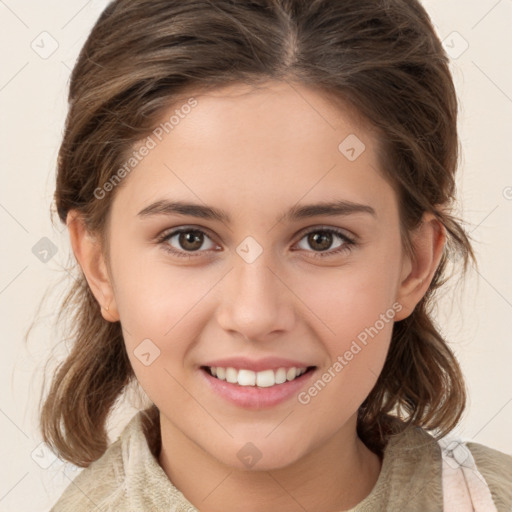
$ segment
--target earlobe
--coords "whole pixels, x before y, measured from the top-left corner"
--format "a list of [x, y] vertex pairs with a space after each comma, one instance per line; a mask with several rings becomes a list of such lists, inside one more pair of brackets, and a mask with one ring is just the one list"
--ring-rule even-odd
[[119, 317], [112, 286], [105, 259], [103, 254], [100, 239], [88, 231], [84, 222], [79, 213], [75, 211], [70, 211], [67, 216], [67, 225], [70, 237], [71, 245], [75, 256], [85, 276], [89, 286], [93, 294], [101, 307], [101, 313], [104, 319], [111, 322], [119, 321]]
[[396, 315], [395, 320], [399, 321], [409, 316], [426, 293], [440, 262], [446, 241], [446, 229], [433, 213], [425, 213], [420, 225], [411, 235], [411, 242], [413, 249], [412, 258], [407, 258], [397, 296], [397, 300], [402, 306], [400, 313]]

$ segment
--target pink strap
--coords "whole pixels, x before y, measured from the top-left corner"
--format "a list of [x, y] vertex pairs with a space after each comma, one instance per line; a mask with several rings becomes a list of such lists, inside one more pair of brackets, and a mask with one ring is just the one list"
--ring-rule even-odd
[[478, 470], [470, 450], [462, 440], [456, 437], [448, 436], [438, 441], [442, 451], [442, 476], [444, 512], [497, 512], [490, 490], [484, 478]]

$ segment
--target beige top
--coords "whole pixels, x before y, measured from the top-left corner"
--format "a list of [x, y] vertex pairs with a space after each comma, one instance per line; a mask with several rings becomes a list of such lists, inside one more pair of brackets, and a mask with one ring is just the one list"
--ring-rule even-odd
[[[106, 451], [103, 456], [81, 472], [67, 488], [50, 512], [197, 512], [197, 510], [172, 483], [159, 464], [154, 452], [154, 446], [146, 436], [143, 428], [142, 413], [140, 412], [132, 418], [119, 437]], [[443, 510], [443, 497], [441, 471], [442, 465], [441, 447], [429, 433], [417, 427], [391, 437], [384, 451], [382, 466], [378, 479], [370, 494], [349, 512], [380, 512], [384, 511], [437, 512]], [[485, 478], [498, 512], [512, 512], [512, 456], [476, 443], [467, 442], [480, 474]], [[157, 430], [160, 425], [156, 424], [152, 427]]]

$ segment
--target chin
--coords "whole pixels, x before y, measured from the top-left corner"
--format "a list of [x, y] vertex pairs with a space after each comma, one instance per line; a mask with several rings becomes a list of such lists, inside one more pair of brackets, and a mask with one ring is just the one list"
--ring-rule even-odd
[[296, 452], [291, 450], [287, 452], [283, 450], [283, 446], [282, 442], [277, 443], [277, 447], [268, 442], [262, 447], [263, 443], [248, 441], [244, 443], [236, 443], [236, 448], [231, 447], [226, 449], [231, 452], [235, 450], [235, 457], [230, 457], [226, 458], [226, 450], [222, 451], [221, 457], [216, 457], [220, 462], [229, 467], [242, 471], [254, 472], [261, 471], [267, 471], [283, 469], [293, 464], [302, 457]]

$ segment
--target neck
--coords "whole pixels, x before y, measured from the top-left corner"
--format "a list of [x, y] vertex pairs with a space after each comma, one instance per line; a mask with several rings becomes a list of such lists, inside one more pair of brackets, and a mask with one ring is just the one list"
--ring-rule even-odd
[[187, 437], [164, 417], [160, 416], [162, 442], [159, 463], [171, 481], [197, 509], [212, 512], [234, 512], [240, 510], [241, 495], [244, 497], [244, 512], [255, 512], [271, 509], [287, 512], [295, 512], [299, 510], [314, 510], [318, 512], [329, 512], [351, 509], [370, 493], [378, 478], [381, 467], [381, 459], [367, 448], [357, 436], [354, 422], [337, 432], [323, 443], [311, 450], [308, 454], [285, 467], [267, 470], [242, 470], [225, 464], [216, 459]]

